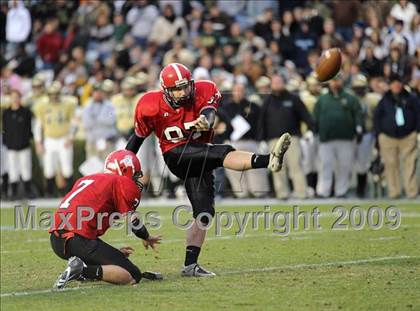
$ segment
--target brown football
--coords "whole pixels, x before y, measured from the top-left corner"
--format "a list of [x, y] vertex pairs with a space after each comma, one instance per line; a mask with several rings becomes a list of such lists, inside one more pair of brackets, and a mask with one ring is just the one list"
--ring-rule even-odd
[[342, 60], [341, 53], [339, 48], [332, 48], [324, 51], [320, 58], [317, 66], [315, 70], [317, 80], [321, 82], [325, 82], [331, 79], [337, 75], [340, 70]]

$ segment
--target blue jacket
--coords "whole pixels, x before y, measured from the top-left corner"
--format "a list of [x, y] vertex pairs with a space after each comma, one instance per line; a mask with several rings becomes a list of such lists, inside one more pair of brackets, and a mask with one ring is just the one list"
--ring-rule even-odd
[[[420, 132], [420, 99], [404, 90], [395, 98], [390, 91], [386, 93], [379, 103], [374, 112], [374, 126], [376, 134], [384, 133], [386, 135], [395, 138], [401, 138], [406, 136], [415, 131]], [[404, 124], [399, 126], [397, 125], [396, 118], [397, 107], [401, 107], [403, 114]]]

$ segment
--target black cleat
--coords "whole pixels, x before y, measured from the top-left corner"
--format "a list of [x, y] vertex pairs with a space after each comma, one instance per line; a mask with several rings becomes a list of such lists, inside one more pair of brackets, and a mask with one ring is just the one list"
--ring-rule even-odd
[[163, 280], [163, 278], [162, 274], [158, 272], [154, 272], [146, 271], [141, 274], [142, 278], [150, 280]]
[[73, 256], [68, 261], [67, 267], [64, 271], [59, 277], [55, 283], [53, 287], [55, 289], [60, 289], [64, 288], [67, 283], [73, 280], [77, 280], [81, 279], [81, 275], [83, 271], [83, 268], [87, 266], [85, 264], [80, 258]]

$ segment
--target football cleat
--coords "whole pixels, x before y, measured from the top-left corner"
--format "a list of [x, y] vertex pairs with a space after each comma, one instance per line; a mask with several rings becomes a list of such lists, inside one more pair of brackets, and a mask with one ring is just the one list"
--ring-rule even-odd
[[268, 168], [273, 172], [277, 172], [281, 170], [283, 163], [284, 154], [285, 154], [289, 147], [291, 143], [291, 135], [288, 133], [284, 133], [277, 141], [273, 149], [270, 154], [270, 156]]
[[181, 271], [181, 275], [187, 277], [211, 277], [216, 276], [216, 274], [210, 271], [207, 271], [200, 266], [199, 264], [195, 263], [187, 266], [184, 266]]
[[58, 278], [53, 287], [55, 289], [62, 289], [69, 282], [73, 280], [82, 280], [81, 275], [83, 271], [83, 268], [87, 266], [85, 264], [80, 258], [73, 256], [68, 261], [67, 267], [64, 271]]
[[146, 271], [146, 272], [141, 273], [142, 278], [150, 280], [163, 280], [163, 277], [161, 273], [157, 272]]

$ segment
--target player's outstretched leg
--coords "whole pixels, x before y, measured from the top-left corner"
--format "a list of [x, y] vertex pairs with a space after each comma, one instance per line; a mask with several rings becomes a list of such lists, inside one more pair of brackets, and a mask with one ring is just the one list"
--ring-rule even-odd
[[58, 278], [53, 287], [55, 289], [62, 289], [68, 282], [79, 279], [81, 277], [83, 270], [86, 266], [85, 263], [79, 258], [74, 256], [70, 258], [69, 258], [68, 262], [67, 267], [64, 271]]
[[284, 156], [289, 147], [291, 143], [291, 137], [289, 133], [284, 133], [278, 140], [270, 154], [254, 154], [249, 152], [241, 151], [232, 151], [228, 153], [224, 159], [223, 163], [223, 167], [228, 168], [233, 170], [242, 171], [250, 169], [267, 168], [274, 172], [281, 170], [283, 163]]

